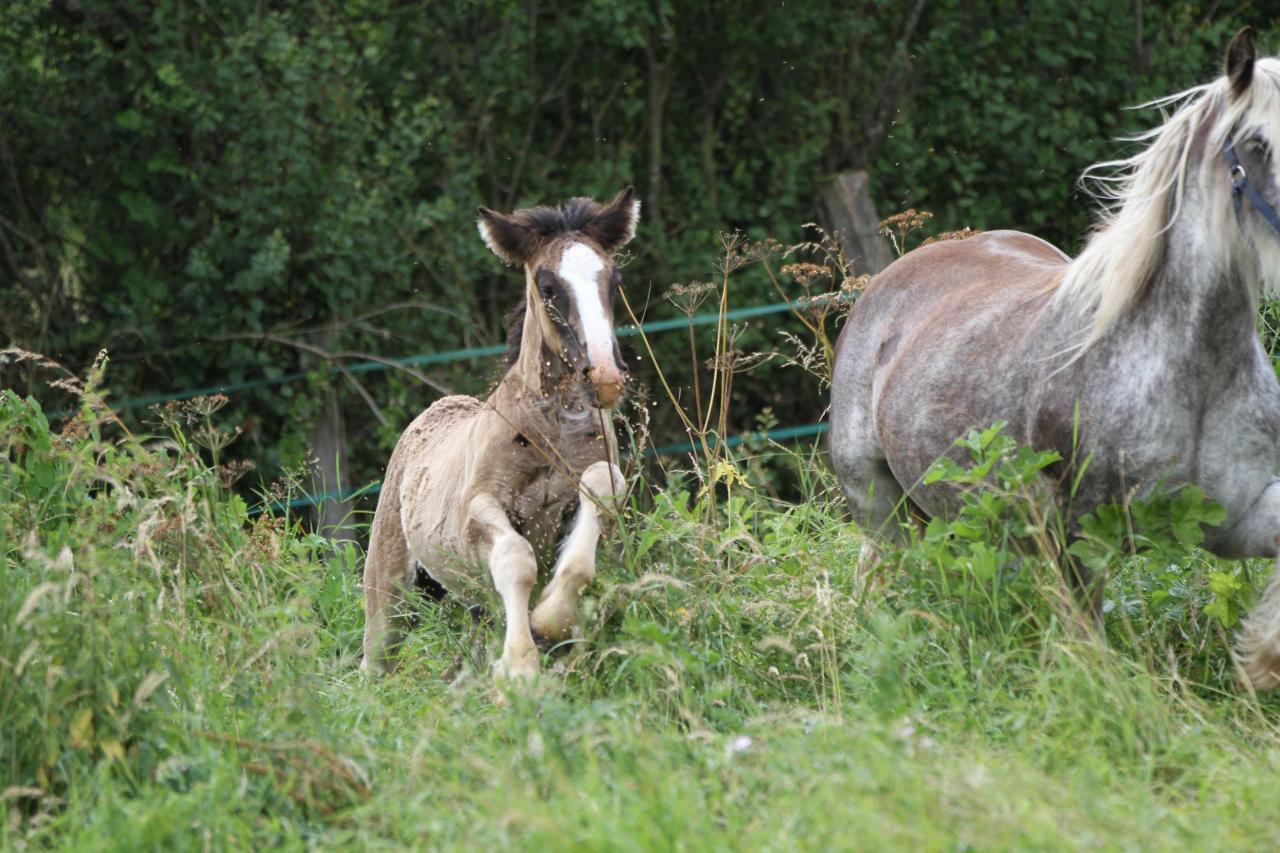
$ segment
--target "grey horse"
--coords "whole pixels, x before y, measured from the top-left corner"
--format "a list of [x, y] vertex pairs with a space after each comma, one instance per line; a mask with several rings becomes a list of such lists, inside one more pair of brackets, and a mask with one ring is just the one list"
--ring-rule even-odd
[[[1227, 49], [1224, 77], [1153, 103], [1173, 111], [1163, 125], [1139, 137], [1146, 145], [1131, 158], [1099, 165], [1109, 170], [1108, 209], [1081, 254], [1073, 260], [1039, 238], [1012, 231], [989, 232], [965, 240], [937, 242], [908, 253], [880, 274], [856, 304], [839, 340], [833, 373], [830, 446], [833, 465], [857, 522], [872, 535], [900, 537], [902, 507], [911, 504], [925, 516], [945, 511], [954, 494], [942, 483], [922, 484], [924, 472], [965, 432], [1004, 419], [1013, 438], [1039, 449], [1056, 449], [1066, 459], [1090, 459], [1082, 473], [1065, 462], [1051, 474], [1069, 525], [1096, 507], [1157, 484], [1196, 483], [1227, 510], [1227, 521], [1206, 531], [1205, 547], [1225, 557], [1276, 556], [1280, 526], [1280, 384], [1255, 328], [1256, 306], [1269, 281], [1280, 275], [1280, 198], [1274, 146], [1280, 145], [1280, 60], [1257, 57], [1252, 29], [1238, 33]], [[1240, 633], [1241, 660], [1258, 689], [1280, 685], [1280, 583], [1274, 578]], [[1099, 604], [1096, 583], [1089, 604]]]

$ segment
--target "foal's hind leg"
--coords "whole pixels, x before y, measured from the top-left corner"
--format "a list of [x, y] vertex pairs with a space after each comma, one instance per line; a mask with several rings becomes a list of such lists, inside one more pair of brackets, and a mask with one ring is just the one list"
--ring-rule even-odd
[[389, 500], [385, 509], [381, 500], [372, 527], [369, 550], [366, 556], [363, 579], [366, 616], [361, 667], [363, 672], [388, 671], [393, 667], [389, 656], [401, 642], [405, 629], [406, 616], [402, 612], [405, 591], [413, 586], [414, 565], [400, 523], [397, 503]]
[[529, 620], [529, 599], [537, 574], [536, 558], [532, 546], [512, 526], [501, 504], [495, 497], [485, 494], [472, 499], [469, 506], [469, 515], [483, 553], [487, 549], [488, 562], [495, 588], [502, 600], [506, 623], [503, 655], [493, 668], [497, 677], [525, 678], [536, 675], [538, 670], [538, 652], [531, 634]]
[[590, 465], [581, 476], [579, 487], [579, 507], [572, 527], [562, 546], [552, 579], [543, 590], [539, 603], [532, 615], [532, 630], [541, 637], [559, 643], [581, 632], [579, 605], [582, 589], [594, 578], [597, 544], [601, 535], [601, 507], [612, 503], [625, 490], [622, 471], [615, 465], [601, 461]]

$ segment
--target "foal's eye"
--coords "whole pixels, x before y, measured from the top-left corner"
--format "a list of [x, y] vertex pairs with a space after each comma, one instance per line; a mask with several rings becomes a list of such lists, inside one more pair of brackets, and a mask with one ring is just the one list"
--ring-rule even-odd
[[1249, 153], [1255, 156], [1264, 158], [1269, 156], [1270, 148], [1266, 140], [1259, 138], [1252, 138], [1246, 144], [1246, 148]]
[[554, 275], [548, 270], [543, 269], [538, 272], [535, 278], [538, 291], [543, 300], [548, 301], [552, 300], [555, 295], [555, 282]]

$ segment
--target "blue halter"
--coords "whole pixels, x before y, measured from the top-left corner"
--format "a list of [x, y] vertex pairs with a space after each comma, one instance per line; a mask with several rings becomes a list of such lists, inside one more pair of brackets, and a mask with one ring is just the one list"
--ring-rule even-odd
[[1236, 154], [1234, 144], [1224, 140], [1222, 152], [1230, 169], [1230, 174], [1234, 210], [1237, 221], [1241, 221], [1242, 198], [1246, 198], [1254, 208], [1266, 221], [1276, 233], [1280, 235], [1280, 216], [1277, 212], [1248, 181], [1247, 175]]

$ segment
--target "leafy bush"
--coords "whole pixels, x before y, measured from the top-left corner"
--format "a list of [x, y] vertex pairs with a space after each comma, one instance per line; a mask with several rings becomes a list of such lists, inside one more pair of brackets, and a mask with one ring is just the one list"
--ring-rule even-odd
[[[246, 430], [239, 449], [269, 478], [304, 459], [325, 396], [337, 395], [348, 421], [357, 480], [375, 478], [400, 426], [440, 392], [407, 372], [344, 374], [331, 369], [368, 353], [392, 358], [499, 341], [502, 314], [521, 294], [518, 274], [498, 274], [471, 223], [476, 204], [509, 208], [637, 185], [646, 211], [626, 280], [639, 315], [649, 293], [713, 275], [705, 253], [721, 230], [796, 242], [823, 179], [844, 169], [868, 169], [881, 215], [912, 205], [935, 212], [931, 230], [1021, 226], [1072, 250], [1089, 222], [1089, 205], [1074, 185], [1086, 164], [1117, 155], [1112, 138], [1138, 125], [1121, 108], [1193, 84], [1214, 71], [1228, 32], [1244, 21], [1271, 28], [1265, 9], [1139, 2], [1119, 11], [1114, 0], [1025, 3], [1011, 0], [714, 5], [596, 0], [571, 7], [503, 0], [406, 5], [374, 0], [350, 3], [256, 2], [119, 4], [9, 0], [0, 26], [0, 328], [5, 340], [79, 368], [110, 348], [115, 399], [299, 375], [299, 380], [237, 393], [230, 413]], [[820, 415], [820, 384], [778, 363], [762, 364], [731, 419], [737, 433], [767, 406], [810, 422]], [[436, 384], [468, 393], [484, 390], [490, 370], [466, 364], [429, 371]], [[0, 364], [2, 383], [40, 396], [51, 413], [68, 405], [31, 371]], [[735, 281], [733, 308], [774, 300], [770, 278], [756, 266]], [[670, 334], [654, 344], [679, 385], [689, 387], [699, 368], [678, 361], [687, 341]], [[776, 332], [801, 328], [758, 322], [742, 333], [744, 351], [774, 349]], [[661, 442], [684, 440], [680, 423], [656, 423]], [[640, 362], [638, 376], [656, 389], [656, 376]], [[145, 410], [126, 415], [135, 429]]]
[[1154, 489], [1121, 505], [1104, 505], [1080, 519], [1078, 529], [1069, 531], [1040, 472], [1061, 458], [1058, 453], [1017, 446], [1000, 421], [984, 431], [972, 431], [954, 444], [969, 459], [963, 465], [952, 456], [941, 457], [926, 474], [926, 483], [948, 483], [963, 496], [947, 517], [934, 517], [922, 529], [910, 528], [911, 544], [885, 558], [894, 573], [905, 570], [919, 576], [912, 593], [928, 597], [913, 604], [936, 615], [977, 645], [1029, 644], [1036, 648], [1056, 635], [1057, 624], [1089, 626], [1079, 593], [1066, 579], [1078, 559], [1106, 589], [1101, 612], [1109, 617], [1107, 633], [1118, 649], [1141, 658], [1170, 661], [1214, 689], [1234, 689], [1238, 682], [1226, 631], [1235, 627], [1251, 602], [1255, 585], [1271, 567], [1263, 562], [1222, 561], [1197, 548], [1204, 540], [1204, 526], [1223, 523], [1227, 513], [1194, 485]]

